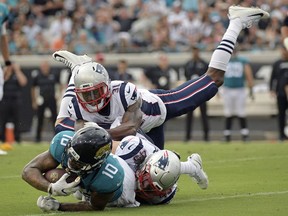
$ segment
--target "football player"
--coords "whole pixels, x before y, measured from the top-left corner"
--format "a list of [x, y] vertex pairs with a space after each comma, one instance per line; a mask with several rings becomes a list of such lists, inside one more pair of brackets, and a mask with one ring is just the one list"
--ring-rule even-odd
[[[201, 104], [215, 96], [219, 88], [223, 83], [223, 76], [234, 49], [237, 38], [242, 29], [251, 27], [253, 23], [257, 22], [262, 18], [268, 18], [269, 14], [261, 9], [252, 7], [251, 8], [236, 6], [229, 6], [229, 15], [230, 23], [219, 45], [213, 53], [211, 59], [207, 72], [202, 76], [195, 80], [190, 80], [179, 86], [174, 89], [168, 90], [155, 89], [150, 91], [143, 89], [137, 89], [135, 85], [129, 82], [117, 81], [110, 81], [107, 71], [103, 66], [93, 61], [87, 56], [77, 56], [66, 51], [58, 51], [53, 54], [54, 59], [63, 63], [72, 69], [72, 76], [68, 87], [60, 106], [60, 110], [56, 124], [56, 132], [66, 129], [73, 129], [77, 130], [82, 127], [84, 121], [91, 121], [96, 123], [108, 130], [114, 140], [120, 140], [126, 136], [135, 134], [141, 128], [154, 142], [160, 149], [164, 149], [164, 123], [170, 119], [177, 117], [193, 110]], [[118, 116], [122, 116], [121, 125], [110, 130], [109, 127]], [[76, 120], [75, 125], [73, 119]]]
[[180, 158], [178, 154], [168, 150], [161, 150], [143, 136], [127, 136], [116, 146], [115, 154], [122, 158], [135, 173], [136, 179], [136, 200], [143, 204], [152, 204], [150, 205], [166, 204], [170, 202], [176, 193], [177, 187], [177, 180], [181, 174], [187, 174], [195, 180], [201, 189], [207, 189], [208, 185], [208, 178], [202, 167], [202, 160], [199, 154], [195, 153], [188, 157], [187, 162], [180, 162]]
[[[49, 196], [39, 196], [37, 203], [38, 207], [45, 211], [57, 210], [60, 211], [81, 211], [104, 210], [105, 206], [109, 203], [110, 206], [127, 207], [136, 207], [140, 205], [135, 199], [135, 174], [125, 161], [117, 156], [110, 154], [112, 146], [112, 140], [108, 132], [104, 128], [87, 125], [76, 132], [70, 131], [64, 131], [57, 134], [51, 142], [49, 150], [37, 156], [33, 159], [25, 166], [22, 174], [22, 178], [33, 187], [39, 190], [48, 191]], [[79, 175], [73, 182], [67, 184], [66, 180], [70, 174], [65, 174], [55, 183], [50, 183], [42, 174], [48, 171], [55, 168], [60, 165], [69, 172]], [[61, 203], [51, 196], [65, 196], [73, 193], [81, 188], [85, 190], [85, 195], [86, 199], [82, 202], [74, 203]]]

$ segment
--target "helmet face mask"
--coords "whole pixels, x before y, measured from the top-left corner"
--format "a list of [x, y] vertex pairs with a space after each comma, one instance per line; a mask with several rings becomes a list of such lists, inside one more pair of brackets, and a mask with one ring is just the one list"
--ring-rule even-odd
[[[62, 159], [63, 160], [67, 159], [67, 166], [70, 171], [79, 175], [83, 175], [92, 171], [100, 168], [107, 158], [111, 152], [112, 144], [112, 140], [108, 132], [104, 129], [99, 127], [89, 126], [90, 127], [85, 127], [76, 132], [72, 138], [67, 145], [63, 154]], [[62, 164], [64, 163], [62, 160]]]
[[161, 150], [153, 154], [148, 157], [143, 164], [142, 168], [136, 172], [137, 179], [138, 183], [138, 188], [137, 195], [144, 198], [151, 198], [154, 196], [164, 196], [170, 192], [173, 186], [177, 181], [180, 175], [180, 161], [177, 155], [171, 151], [167, 150]]
[[87, 111], [91, 113], [98, 112], [102, 109], [109, 103], [111, 94], [110, 89], [110, 81], [108, 73], [102, 65], [95, 62], [90, 62], [80, 65], [79, 69], [75, 75], [74, 79], [75, 85], [75, 92], [78, 100], [81, 106]]

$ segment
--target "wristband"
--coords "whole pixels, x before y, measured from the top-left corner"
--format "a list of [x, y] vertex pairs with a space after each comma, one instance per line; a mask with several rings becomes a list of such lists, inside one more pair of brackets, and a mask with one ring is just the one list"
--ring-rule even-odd
[[6, 60], [5, 62], [5, 66], [9, 66], [13, 64], [12, 63], [10, 60]]

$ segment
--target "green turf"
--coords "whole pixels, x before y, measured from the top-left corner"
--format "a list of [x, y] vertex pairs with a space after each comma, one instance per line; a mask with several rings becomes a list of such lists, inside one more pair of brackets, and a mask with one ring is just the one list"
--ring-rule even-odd
[[[107, 209], [103, 212], [69, 213], [50, 213], [49, 215], [115, 215], [119, 216], [130, 215], [162, 215], [217, 216], [252, 216], [256, 215], [263, 216], [287, 216], [288, 212], [288, 143], [272, 143], [264, 142], [252, 142], [248, 144], [236, 143], [227, 144], [215, 142], [208, 143], [199, 143], [193, 142], [189, 143], [173, 142], [167, 144], [166, 148], [176, 151], [182, 155], [182, 160], [186, 160], [187, 156], [194, 152], [200, 153], [202, 157], [204, 168], [209, 176], [210, 184], [208, 190], [202, 190], [187, 176], [181, 176], [179, 183], [179, 189], [175, 198], [171, 204], [163, 206], [143, 206], [139, 208], [128, 209], [112, 208]], [[15, 145], [13, 150], [6, 156], [0, 156], [0, 202], [0, 214], [4, 216], [17, 215], [35, 216], [48, 215], [40, 210], [36, 205], [36, 201], [39, 196], [46, 193], [35, 190], [27, 184], [21, 179], [21, 172], [24, 165], [37, 154], [47, 149], [49, 144], [25, 144]], [[60, 201], [75, 201], [72, 197], [63, 197]]]

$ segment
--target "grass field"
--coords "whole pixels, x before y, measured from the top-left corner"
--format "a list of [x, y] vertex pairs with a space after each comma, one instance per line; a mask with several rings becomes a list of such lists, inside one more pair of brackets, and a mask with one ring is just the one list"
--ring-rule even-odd
[[[208, 144], [199, 142], [183, 143], [170, 143], [166, 144], [166, 148], [179, 152], [182, 156], [182, 160], [186, 160], [187, 156], [194, 152], [201, 154], [205, 170], [209, 176], [210, 184], [207, 190], [202, 190], [187, 176], [181, 176], [179, 183], [179, 189], [175, 198], [171, 204], [162, 206], [144, 206], [132, 209], [108, 208], [103, 212], [67, 213], [43, 213], [36, 205], [36, 201], [39, 196], [46, 193], [35, 190], [21, 179], [21, 172], [24, 165], [36, 155], [48, 148], [48, 144], [43, 144], [39, 145], [26, 143], [19, 145], [15, 145], [13, 150], [6, 156], [0, 156], [0, 215], [5, 216], [13, 216], [68, 215], [115, 215], [119, 216], [130, 215], [152, 215], [171, 216], [169, 215], [209, 216], [288, 216], [288, 143], [274, 143], [262, 141], [264, 142], [253, 142], [246, 144], [236, 142], [229, 144], [225, 144], [217, 142], [212, 142]], [[73, 197], [63, 197], [60, 201], [74, 201]]]

